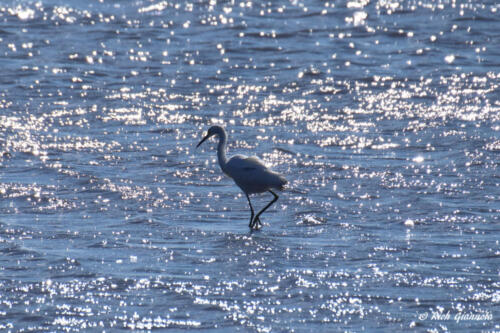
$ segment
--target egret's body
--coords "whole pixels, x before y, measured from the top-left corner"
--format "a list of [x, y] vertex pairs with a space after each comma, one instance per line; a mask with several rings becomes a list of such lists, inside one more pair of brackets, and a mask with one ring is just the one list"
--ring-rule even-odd
[[[279, 174], [267, 168], [261, 160], [255, 156], [249, 157], [241, 155], [235, 155], [228, 160], [226, 157], [226, 151], [227, 135], [224, 129], [219, 126], [213, 126], [209, 128], [208, 133], [199, 143], [197, 147], [201, 145], [206, 140], [212, 136], [216, 135], [219, 137], [218, 150], [217, 148], [218, 161], [223, 172], [234, 180], [235, 183], [240, 187], [247, 197], [251, 211], [251, 216], [249, 226], [252, 229], [258, 229], [261, 224], [259, 216], [278, 199], [278, 195], [271, 189], [282, 190], [287, 182], [285, 178]], [[255, 215], [249, 196], [251, 194], [263, 193], [267, 191], [271, 192], [274, 197], [271, 202]]]

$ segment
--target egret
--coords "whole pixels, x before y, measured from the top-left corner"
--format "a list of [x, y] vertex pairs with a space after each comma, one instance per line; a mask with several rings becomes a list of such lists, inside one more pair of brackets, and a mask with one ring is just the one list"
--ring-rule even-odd
[[[228, 176], [233, 179], [236, 184], [245, 194], [249, 203], [251, 212], [249, 227], [256, 230], [261, 226], [260, 215], [266, 211], [271, 205], [277, 201], [279, 197], [273, 190], [283, 190], [287, 180], [281, 175], [267, 168], [261, 160], [257, 156], [248, 157], [241, 155], [235, 155], [228, 160], [226, 157], [226, 152], [227, 134], [223, 127], [219, 126], [210, 127], [206, 136], [198, 143], [197, 148], [209, 138], [213, 136], [218, 136], [219, 140], [217, 151], [218, 161], [223, 172]], [[266, 192], [270, 192], [275, 197], [261, 210], [255, 215], [249, 195]]]

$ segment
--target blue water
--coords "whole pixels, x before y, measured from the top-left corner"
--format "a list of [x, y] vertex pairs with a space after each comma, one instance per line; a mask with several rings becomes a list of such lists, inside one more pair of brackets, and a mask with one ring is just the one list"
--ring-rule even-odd
[[[150, 331], [166, 328], [219, 332], [429, 331], [500, 331], [499, 215], [500, 211], [500, 5], [494, 1], [268, 1], [191, 2], [42, 0], [38, 1], [3, 1], [0, 11], [0, 330], [13, 332]], [[277, 203], [261, 216], [265, 227], [255, 233], [248, 230], [249, 208], [244, 194], [218, 169], [213, 138], [198, 149], [194, 148], [211, 124], [225, 125], [229, 135], [228, 154], [258, 155], [274, 170], [283, 174], [290, 182]], [[265, 194], [252, 197], [256, 209], [264, 206], [273, 196]]]

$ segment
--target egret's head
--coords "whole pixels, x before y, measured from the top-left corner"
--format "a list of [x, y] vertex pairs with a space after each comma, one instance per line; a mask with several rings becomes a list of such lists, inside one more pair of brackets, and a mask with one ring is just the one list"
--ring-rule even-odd
[[225, 133], [223, 128], [220, 126], [215, 125], [210, 127], [206, 136], [198, 143], [197, 147], [198, 147], [205, 141], [209, 138], [215, 135], [222, 136], [224, 132]]

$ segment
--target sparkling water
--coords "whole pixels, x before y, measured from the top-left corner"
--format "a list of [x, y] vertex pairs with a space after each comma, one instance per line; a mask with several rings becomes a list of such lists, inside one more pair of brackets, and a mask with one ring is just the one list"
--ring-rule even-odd
[[[16, 332], [149, 331], [166, 328], [221, 332], [452, 331], [500, 331], [499, 227], [500, 199], [500, 6], [496, 1], [398, 0], [308, 1], [214, 1], [176, 2], [153, 0], [116, 1], [12, 0], [0, 4], [0, 319], [0, 330]], [[248, 229], [250, 211], [244, 193], [218, 168], [214, 138], [194, 149], [210, 125], [224, 125], [229, 135], [228, 154], [256, 155], [290, 182], [278, 201], [261, 217], [264, 227], [255, 233]], [[251, 197], [257, 210], [265, 206], [273, 197], [267, 193]]]

